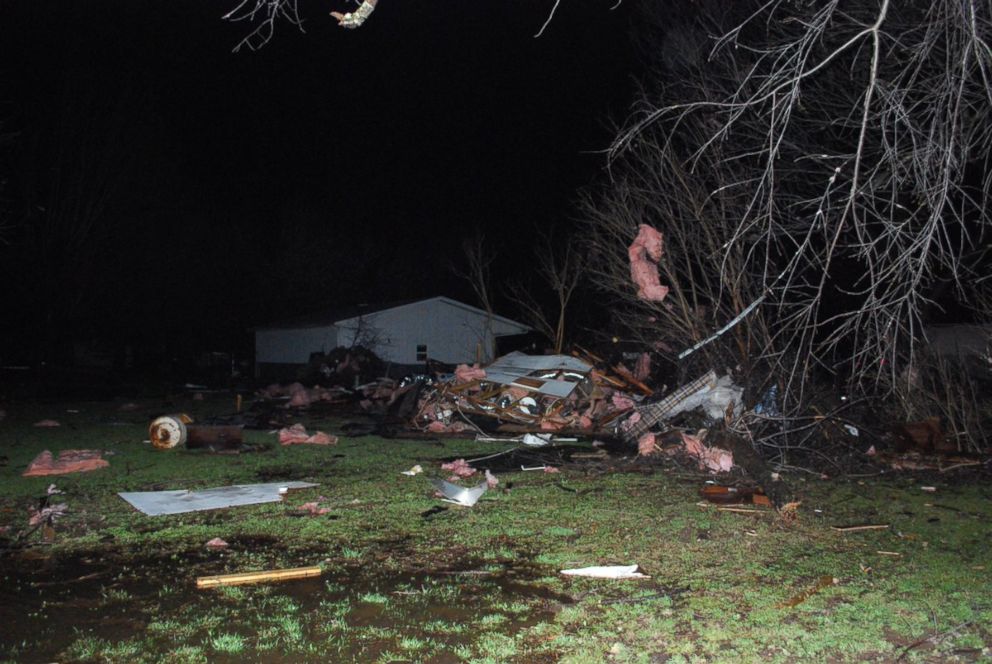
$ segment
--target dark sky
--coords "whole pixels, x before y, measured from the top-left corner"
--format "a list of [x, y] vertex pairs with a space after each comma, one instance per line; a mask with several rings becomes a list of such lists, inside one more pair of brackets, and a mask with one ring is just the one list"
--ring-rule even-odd
[[[344, 2], [300, 2], [306, 34], [281, 21], [271, 42], [257, 52], [230, 53], [252, 26], [219, 19], [235, 3], [218, 0], [63, 0], [52, 2], [0, 0], [0, 121], [18, 137], [2, 157], [8, 207], [49, 229], [75, 225], [72, 214], [53, 215], [51, 202], [61, 200], [66, 208], [101, 211], [77, 247], [60, 245], [45, 258], [33, 255], [47, 240], [8, 232], [7, 269], [47, 271], [11, 298], [12, 306], [34, 306], [80, 289], [68, 317], [93, 336], [148, 336], [149, 321], [160, 320], [161, 337], [186, 336], [206, 343], [237, 329], [307, 308], [360, 300], [383, 301], [441, 293], [469, 297], [450, 271], [462, 240], [479, 228], [500, 250], [499, 277], [527, 270], [529, 245], [539, 228], [566, 232], [577, 188], [600, 176], [610, 120], [624, 117], [631, 97], [630, 2], [611, 11], [613, 0], [565, 0], [542, 38], [532, 38], [554, 3], [531, 0], [383, 0], [367, 24], [354, 32], [338, 28], [327, 12], [354, 7]], [[74, 184], [51, 195], [54, 180]]]

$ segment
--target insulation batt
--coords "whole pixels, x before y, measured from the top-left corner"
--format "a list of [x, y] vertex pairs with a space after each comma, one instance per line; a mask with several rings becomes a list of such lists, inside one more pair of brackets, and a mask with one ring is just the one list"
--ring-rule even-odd
[[631, 279], [638, 287], [637, 297], [645, 301], [658, 302], [663, 301], [669, 292], [669, 288], [660, 284], [657, 265], [663, 254], [663, 241], [662, 234], [654, 228], [645, 224], [641, 224], [637, 235], [632, 243], [628, 248], [628, 256], [630, 264]]
[[90, 471], [109, 466], [109, 462], [102, 458], [102, 452], [98, 450], [74, 450], [70, 449], [59, 452], [58, 460], [54, 459], [52, 453], [46, 450], [39, 454], [29, 465], [22, 475], [26, 477], [53, 475]]
[[477, 364], [470, 366], [466, 364], [459, 364], [456, 368], [454, 373], [456, 384], [462, 384], [477, 380], [484, 380], [486, 377], [486, 371]]

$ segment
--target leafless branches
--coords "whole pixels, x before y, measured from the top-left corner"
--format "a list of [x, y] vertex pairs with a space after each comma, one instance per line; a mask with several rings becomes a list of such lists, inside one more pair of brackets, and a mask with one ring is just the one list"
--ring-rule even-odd
[[565, 345], [567, 326], [567, 310], [574, 294], [584, 275], [580, 252], [574, 241], [556, 244], [550, 235], [544, 234], [536, 246], [537, 262], [536, 270], [540, 279], [549, 289], [554, 298], [553, 312], [541, 304], [533, 292], [533, 284], [525, 285], [519, 282], [511, 282], [508, 286], [509, 294], [520, 308], [530, 325], [547, 337], [553, 343], [553, 353], [561, 353]]
[[[650, 103], [617, 139], [611, 155], [621, 171], [632, 153], [642, 159], [649, 148], [670, 156], [655, 161], [669, 172], [664, 182], [648, 183], [649, 196], [669, 198], [671, 164], [684, 163], [686, 179], [708, 181], [713, 199], [732, 198], [731, 216], [715, 223], [719, 277], [709, 276], [726, 314], [759, 300], [775, 321], [766, 356], [798, 388], [816, 365], [847, 358], [856, 383], [867, 390], [890, 382], [912, 356], [931, 286], [938, 278], [962, 283], [962, 257], [987, 240], [990, 173], [984, 162], [990, 146], [992, 5], [986, 0], [935, 0], [926, 3], [862, 2], [786, 3], [774, 1], [752, 4], [755, 9], [736, 24], [721, 30], [707, 62], [699, 61], [678, 85], [665, 88], [669, 100], [676, 91], [676, 103]], [[747, 299], [726, 310], [725, 298], [735, 293]], [[713, 168], [723, 172], [722, 182], [710, 182]], [[679, 207], [670, 212], [684, 216], [691, 208]], [[723, 324], [711, 318], [707, 323], [715, 330]], [[662, 226], [672, 220], [654, 217]]]
[[224, 20], [237, 21], [246, 21], [252, 23], [259, 18], [259, 24], [233, 48], [233, 52], [239, 52], [243, 46], [254, 52], [265, 45], [273, 36], [276, 20], [283, 19], [295, 26], [303, 33], [302, 19], [299, 13], [298, 0], [242, 0], [235, 8], [223, 16]]

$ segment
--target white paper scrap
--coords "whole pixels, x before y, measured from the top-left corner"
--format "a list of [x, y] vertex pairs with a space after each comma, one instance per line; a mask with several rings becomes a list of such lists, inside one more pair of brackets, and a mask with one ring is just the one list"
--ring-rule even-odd
[[596, 578], [619, 579], [650, 578], [650, 577], [637, 571], [638, 565], [615, 566], [595, 566], [575, 569], [561, 570], [560, 574], [571, 576], [578, 576]]

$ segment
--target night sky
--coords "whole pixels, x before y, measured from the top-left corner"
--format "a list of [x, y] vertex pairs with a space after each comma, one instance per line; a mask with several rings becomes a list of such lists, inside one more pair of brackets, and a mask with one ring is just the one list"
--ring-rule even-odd
[[[55, 3], [3, 0], [0, 4], [0, 131], [15, 134], [0, 150], [8, 228], [4, 252], [5, 310], [23, 312], [7, 330], [25, 353], [43, 337], [41, 328], [60, 328], [62, 337], [187, 347], [228, 346], [253, 325], [320, 307], [448, 294], [472, 301], [464, 283], [452, 275], [462, 241], [479, 230], [499, 249], [497, 281], [528, 270], [530, 245], [541, 228], [567, 234], [578, 189], [602, 176], [611, 123], [628, 113], [636, 58], [630, 45], [631, 3], [612, 9], [614, 0], [565, 0], [542, 38], [533, 38], [554, 3], [529, 0], [383, 0], [365, 27], [351, 31], [339, 28], [327, 12], [354, 7], [344, 2], [300, 2], [306, 34], [281, 21], [271, 42], [259, 51], [230, 52], [253, 26], [220, 20], [236, 3], [216, 0], [71, 0]], [[79, 217], [93, 221], [82, 232]]]

